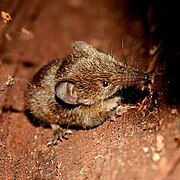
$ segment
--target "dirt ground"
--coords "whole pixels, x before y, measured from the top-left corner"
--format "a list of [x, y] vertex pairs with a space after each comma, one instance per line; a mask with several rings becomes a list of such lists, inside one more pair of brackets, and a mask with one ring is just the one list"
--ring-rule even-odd
[[[180, 117], [177, 104], [167, 104], [168, 88], [168, 83], [161, 74], [155, 77], [155, 88], [158, 92], [158, 108], [149, 115], [144, 117], [142, 111], [131, 110], [114, 121], [108, 120], [100, 126], [96, 128], [88, 130], [73, 130], [73, 134], [70, 135], [68, 140], [65, 140], [52, 147], [46, 147], [47, 139], [53, 135], [51, 129], [35, 125], [30, 121], [24, 112], [24, 108], [23, 93], [28, 81], [37, 70], [45, 64], [56, 58], [62, 58], [72, 52], [72, 43], [77, 40], [81, 40], [86, 41], [96, 47], [108, 52], [113, 52], [120, 60], [122, 57], [122, 52], [121, 43], [123, 34], [125, 33], [125, 51], [131, 48], [132, 41], [138, 37], [145, 34], [142, 27], [142, 22], [137, 12], [124, 0], [116, 0], [110, 1], [104, 0], [98, 1], [92, 0], [82, 1], [84, 0], [53, 1], [49, 0], [43, 1], [38, 0], [32, 1], [1, 1], [0, 10], [10, 13], [12, 20], [7, 22], [0, 18], [0, 56], [2, 64], [0, 66], [0, 87], [8, 80], [8, 74], [20, 78], [16, 83], [0, 93], [0, 179], [95, 179], [110, 180], [125, 179], [154, 179], [158, 180], [167, 179], [180, 179], [180, 142], [179, 138], [180, 128]], [[149, 62], [148, 57], [140, 60], [134, 60], [134, 65], [138, 65], [139, 68], [145, 70]]]

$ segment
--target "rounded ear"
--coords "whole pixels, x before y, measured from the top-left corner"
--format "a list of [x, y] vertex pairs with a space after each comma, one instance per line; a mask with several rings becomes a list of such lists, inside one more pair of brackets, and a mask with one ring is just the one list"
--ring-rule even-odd
[[56, 84], [55, 91], [56, 96], [66, 103], [70, 104], [75, 105], [79, 102], [77, 101], [78, 99], [75, 89], [74, 84], [71, 82], [65, 81], [61, 81], [63, 82], [59, 82]]

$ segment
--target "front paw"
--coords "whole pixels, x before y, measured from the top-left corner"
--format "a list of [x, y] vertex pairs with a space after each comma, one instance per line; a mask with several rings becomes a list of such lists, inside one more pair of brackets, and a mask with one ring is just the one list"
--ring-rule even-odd
[[67, 141], [68, 137], [68, 134], [72, 134], [72, 131], [67, 129], [62, 129], [59, 125], [51, 124], [51, 125], [53, 132], [53, 137], [49, 138], [47, 144], [47, 146], [52, 146], [57, 145], [58, 141], [58, 140], [63, 141], [65, 138]]
[[119, 105], [121, 100], [119, 97], [115, 97], [113, 98], [108, 100], [106, 104], [106, 111], [109, 111], [107, 112], [115, 110]]

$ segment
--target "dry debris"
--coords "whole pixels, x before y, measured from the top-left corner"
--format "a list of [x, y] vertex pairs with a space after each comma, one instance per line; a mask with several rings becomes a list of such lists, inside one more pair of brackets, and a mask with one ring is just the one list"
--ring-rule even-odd
[[20, 38], [25, 41], [28, 41], [34, 38], [34, 34], [23, 27], [22, 29], [21, 27], [21, 31]]
[[156, 148], [157, 152], [160, 152], [163, 148], [165, 146], [164, 137], [162, 135], [158, 134], [156, 138], [156, 142], [157, 140], [156, 144]]
[[15, 77], [11, 77], [13, 76], [8, 75], [8, 80], [0, 87], [0, 91], [4, 91], [5, 90], [10, 86], [14, 84], [17, 80], [17, 78]]
[[1, 16], [4, 22], [5, 23], [9, 22], [11, 19], [12, 21], [12, 19], [9, 13], [5, 12], [6, 11], [1, 11]]
[[6, 33], [5, 36], [8, 41], [12, 41], [12, 38], [10, 34], [8, 33]]

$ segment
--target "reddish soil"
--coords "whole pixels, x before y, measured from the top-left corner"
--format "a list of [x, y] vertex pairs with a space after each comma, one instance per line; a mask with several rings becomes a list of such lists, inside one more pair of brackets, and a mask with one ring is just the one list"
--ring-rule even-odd
[[[180, 115], [178, 111], [178, 106], [167, 104], [166, 99], [168, 91], [166, 87], [166, 83], [161, 74], [155, 78], [155, 87], [158, 91], [158, 101], [159, 107], [149, 115], [144, 117], [141, 111], [132, 110], [113, 121], [108, 120], [100, 126], [96, 128], [88, 130], [74, 130], [69, 139], [59, 143], [55, 146], [51, 147], [46, 147], [47, 139], [53, 135], [51, 129], [33, 125], [24, 112], [24, 108], [23, 93], [28, 81], [38, 69], [51, 60], [64, 57], [68, 54], [72, 52], [72, 43], [76, 40], [83, 40], [105, 51], [114, 53], [116, 57], [122, 58], [121, 44], [122, 36], [125, 31], [125, 51], [131, 48], [132, 40], [143, 34], [142, 23], [137, 14], [133, 12], [133, 8], [127, 5], [126, 1], [109, 1], [105, 0], [99, 1], [94, 0], [90, 1], [77, 0], [61, 1], [56, 0], [52, 1], [32, 1], [34, 2], [16, 0], [12, 4], [8, 1], [2, 1], [0, 7], [0, 11], [5, 11], [11, 13], [12, 21], [5, 23], [0, 18], [0, 55], [3, 65], [0, 65], [0, 87], [6, 82], [8, 77], [5, 72], [21, 79], [0, 94], [0, 179], [101, 179], [105, 180], [128, 179], [180, 179], [180, 151], [179, 147]], [[141, 61], [134, 60], [133, 64], [138, 65], [140, 69], [146, 69], [149, 61], [145, 58]]]

